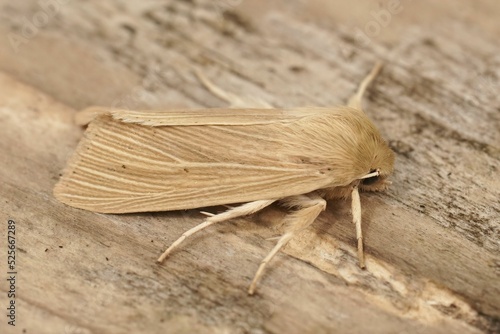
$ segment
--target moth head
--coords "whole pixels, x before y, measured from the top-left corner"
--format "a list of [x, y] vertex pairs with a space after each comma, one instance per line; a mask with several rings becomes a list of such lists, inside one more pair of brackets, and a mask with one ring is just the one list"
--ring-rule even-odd
[[366, 191], [381, 191], [386, 190], [391, 183], [387, 178], [392, 173], [394, 164], [394, 154], [392, 150], [387, 147], [387, 148], [378, 152], [375, 156], [371, 165], [370, 169], [364, 176], [360, 178], [359, 182], [359, 186], [361, 190]]

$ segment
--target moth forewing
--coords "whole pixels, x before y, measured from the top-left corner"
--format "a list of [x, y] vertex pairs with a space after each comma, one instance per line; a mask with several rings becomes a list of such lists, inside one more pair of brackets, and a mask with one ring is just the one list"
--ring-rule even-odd
[[[381, 68], [378, 64], [363, 82], [347, 106], [328, 108], [269, 109], [265, 108], [220, 108], [197, 110], [132, 111], [95, 107], [85, 110], [77, 120], [81, 124], [91, 121], [84, 136], [54, 190], [55, 197], [71, 206], [98, 212], [113, 213], [178, 210], [243, 202], [247, 203], [219, 214], [210, 214], [205, 222], [187, 231], [168, 248], [158, 260], [162, 261], [187, 237], [215, 223], [256, 212], [275, 201], [296, 210], [286, 218], [288, 228], [275, 247], [262, 262], [249, 289], [249, 294], [253, 293], [266, 265], [281, 248], [301, 230], [308, 227], [326, 206], [325, 198], [352, 197], [353, 221], [356, 225], [360, 266], [364, 266], [361, 226], [361, 208], [358, 189], [379, 190], [386, 186], [386, 177], [392, 172], [394, 155], [373, 125], [361, 109], [361, 99], [366, 88]], [[223, 98], [231, 99], [234, 95], [221, 93], [214, 85], [203, 79], [210, 90]], [[241, 105], [243, 98], [230, 103]]]
[[[303, 123], [316, 119], [321, 122], [325, 114], [319, 112], [305, 117], [298, 117], [293, 121], [283, 122], [280, 117], [275, 123], [252, 125], [243, 120], [241, 125], [175, 125], [153, 126], [126, 122], [108, 115], [100, 115], [92, 121], [54, 191], [56, 198], [69, 205], [97, 212], [116, 213], [175, 210], [277, 198], [306, 193], [336, 184], [339, 179], [330, 167], [331, 162], [321, 160], [324, 153], [321, 146], [307, 146], [314, 138], [303, 138], [298, 141], [295, 134], [305, 127]], [[167, 123], [173, 118], [171, 112], [163, 119], [157, 119], [162, 123]], [[234, 111], [233, 118], [238, 119], [239, 111]]]

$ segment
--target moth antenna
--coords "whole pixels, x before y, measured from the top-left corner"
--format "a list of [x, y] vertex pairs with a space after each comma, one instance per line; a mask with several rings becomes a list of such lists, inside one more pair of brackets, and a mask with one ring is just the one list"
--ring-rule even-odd
[[112, 109], [104, 107], [92, 106], [79, 111], [74, 115], [74, 123], [80, 126], [84, 126], [88, 124], [94, 119], [100, 115], [108, 113], [110, 113]]
[[354, 225], [355, 223], [356, 231], [357, 242], [358, 252], [358, 259], [360, 268], [365, 268], [365, 263], [363, 245], [363, 239], [361, 225], [361, 207], [360, 200], [359, 191], [357, 186], [355, 186], [352, 191], [352, 207], [351, 205], [353, 220]]
[[203, 72], [198, 69], [194, 69], [194, 72], [197, 77], [204, 86], [209, 91], [214, 95], [223, 100], [229, 103], [233, 103], [231, 102], [238, 98], [237, 97], [225, 91], [219, 87], [217, 86], [207, 78]]
[[188, 237], [202, 230], [207, 227], [216, 223], [225, 221], [234, 218], [241, 216], [248, 215], [256, 212], [266, 207], [274, 202], [276, 200], [257, 200], [259, 201], [250, 202], [234, 208], [216, 215], [206, 212], [202, 212], [202, 213], [210, 215], [204, 222], [192, 228], [185, 232], [158, 258], [157, 262], [162, 263], [170, 254], [174, 249], [178, 246]]
[[229, 103], [231, 108], [273, 108], [270, 104], [260, 99], [256, 98], [245, 97], [241, 97], [235, 94], [228, 92], [223, 89], [219, 87], [206, 77], [204, 73], [198, 69], [193, 67], [193, 71], [200, 81], [206, 88], [210, 92], [217, 97]]
[[374, 80], [379, 73], [382, 67], [382, 62], [378, 61], [374, 66], [371, 71], [364, 79], [359, 86], [357, 92], [349, 99], [348, 106], [361, 110], [362, 110], [362, 99], [365, 92], [370, 83]]

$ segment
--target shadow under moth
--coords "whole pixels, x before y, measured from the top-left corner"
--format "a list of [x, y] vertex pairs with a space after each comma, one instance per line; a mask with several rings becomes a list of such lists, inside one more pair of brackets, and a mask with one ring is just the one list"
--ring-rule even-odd
[[351, 196], [353, 221], [356, 227], [359, 265], [364, 267], [359, 189], [366, 191], [382, 191], [391, 183], [386, 179], [393, 171], [394, 155], [376, 128], [361, 109], [361, 100], [367, 87], [380, 71], [381, 64], [377, 64], [361, 84], [346, 106], [327, 108], [314, 107], [290, 109], [276, 109], [262, 101], [249, 101], [224, 91], [210, 82], [202, 73], [197, 72], [198, 77], [212, 93], [231, 103], [231, 107], [188, 110], [184, 109], [144, 111], [137, 111], [92, 107], [77, 113], [76, 121], [81, 125], [89, 123], [86, 132], [54, 190], [55, 197], [62, 202], [73, 207], [104, 213], [124, 213], [181, 210], [238, 203], [245, 203], [218, 214], [203, 213], [208, 216], [204, 222], [182, 234], [158, 259], [160, 263], [189, 236], [213, 224], [254, 213], [274, 203], [289, 208], [292, 212], [285, 217], [286, 229], [272, 250], [262, 261], [247, 292], [253, 294], [267, 264], [280, 249], [298, 233], [309, 226], [326, 207], [326, 200]]

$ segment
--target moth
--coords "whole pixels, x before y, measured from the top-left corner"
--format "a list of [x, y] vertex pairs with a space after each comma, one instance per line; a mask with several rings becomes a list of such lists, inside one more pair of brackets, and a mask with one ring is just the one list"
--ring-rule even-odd
[[293, 210], [285, 219], [286, 230], [270, 253], [263, 259], [248, 290], [248, 294], [253, 294], [267, 264], [283, 246], [301, 231], [308, 227], [326, 207], [327, 200], [351, 197], [353, 221], [356, 229], [359, 265], [365, 267], [361, 223], [361, 209], [359, 191], [384, 191], [391, 182], [386, 179], [393, 172], [394, 153], [361, 108], [361, 100], [368, 86], [382, 68], [378, 62], [345, 106], [327, 108], [321, 107], [277, 109], [262, 101], [245, 99], [224, 91], [208, 80], [201, 72], [197, 73], [203, 84], [215, 95], [231, 103], [231, 107], [193, 110], [178, 109], [168, 110], [138, 111], [92, 107], [79, 113], [76, 120], [81, 124], [89, 123], [85, 133], [54, 190], [55, 198], [70, 206], [96, 212], [117, 214], [124, 213], [179, 210], [240, 203], [245, 203], [218, 214], [205, 213], [207, 217], [204, 222], [182, 234], [159, 258], [158, 262], [165, 260], [185, 239], [211, 225], [256, 212], [274, 203]]

